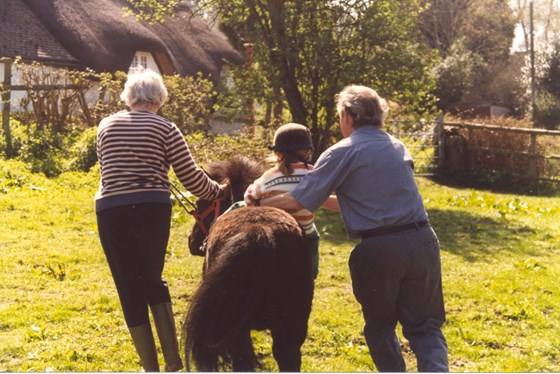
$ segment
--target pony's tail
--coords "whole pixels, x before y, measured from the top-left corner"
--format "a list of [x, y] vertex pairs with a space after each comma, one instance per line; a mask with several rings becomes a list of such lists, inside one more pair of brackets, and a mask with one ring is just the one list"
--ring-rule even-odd
[[[275, 250], [274, 240], [266, 230], [256, 230], [248, 235], [247, 233], [238, 234], [223, 241], [216, 242], [209, 250], [213, 252], [215, 257], [204, 274], [202, 283], [192, 298], [183, 328], [185, 339], [185, 357], [188, 371], [191, 367], [191, 358], [196, 365], [198, 371], [215, 371], [226, 366], [232, 362], [228, 350], [232, 341], [242, 331], [251, 330], [250, 321], [255, 320], [260, 302], [265, 294], [267, 271], [270, 265], [271, 251]], [[257, 366], [257, 360], [255, 356], [253, 362]]]

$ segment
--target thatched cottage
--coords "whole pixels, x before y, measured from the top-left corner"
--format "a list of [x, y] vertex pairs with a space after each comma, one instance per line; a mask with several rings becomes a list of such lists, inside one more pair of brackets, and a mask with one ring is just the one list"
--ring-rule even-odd
[[129, 4], [125, 0], [0, 0], [0, 57], [13, 58], [20, 55], [24, 61], [37, 61], [50, 65], [92, 69], [97, 72], [127, 71], [132, 63], [138, 63], [164, 74], [194, 75], [200, 72], [215, 82], [218, 78], [225, 62], [242, 63], [242, 56], [230, 46], [225, 36], [191, 13], [187, 5], [182, 2], [174, 17], [167, 17], [163, 23], [150, 24], [125, 15], [123, 8]]

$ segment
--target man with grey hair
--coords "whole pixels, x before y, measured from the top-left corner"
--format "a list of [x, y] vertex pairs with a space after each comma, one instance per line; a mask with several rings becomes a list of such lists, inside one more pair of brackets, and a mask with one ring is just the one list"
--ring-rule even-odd
[[[361, 239], [350, 255], [349, 264], [354, 295], [361, 305], [365, 322], [364, 334], [373, 360], [378, 370], [404, 372], [406, 367], [395, 330], [397, 323], [401, 324], [403, 332], [416, 356], [419, 372], [448, 372], [448, 352], [446, 340], [441, 330], [445, 317], [442, 287], [439, 241], [431, 226], [414, 178], [412, 157], [404, 144], [381, 129], [388, 110], [386, 102], [371, 88], [353, 85], [347, 87], [337, 95], [336, 102], [343, 139], [325, 151], [319, 158], [314, 168], [293, 191], [261, 200], [261, 206], [273, 206], [291, 211], [305, 208], [313, 212], [321, 206], [340, 211], [350, 238]], [[334, 203], [328, 196], [335, 190], [338, 202]]]

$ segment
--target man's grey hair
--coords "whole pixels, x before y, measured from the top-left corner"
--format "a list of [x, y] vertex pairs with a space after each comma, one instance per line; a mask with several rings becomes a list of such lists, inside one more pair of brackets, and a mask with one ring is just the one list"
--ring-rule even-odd
[[359, 85], [350, 85], [346, 87], [335, 97], [338, 114], [340, 115], [344, 109], [354, 120], [354, 124], [357, 128], [362, 125], [371, 124], [379, 128], [381, 128], [388, 114], [389, 110], [386, 100], [379, 96], [376, 91], [368, 87]]

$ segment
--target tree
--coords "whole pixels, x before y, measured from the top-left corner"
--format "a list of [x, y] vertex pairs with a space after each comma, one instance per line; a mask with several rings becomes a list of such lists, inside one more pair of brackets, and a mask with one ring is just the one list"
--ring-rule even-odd
[[147, 21], [152, 24], [164, 22], [164, 18], [167, 16], [173, 16], [179, 5], [180, 0], [126, 0], [131, 7], [124, 7], [123, 9], [126, 15], [130, 15], [134, 16], [139, 20]]
[[540, 80], [540, 86], [546, 91], [560, 100], [560, 39], [551, 46], [551, 47], [546, 60], [547, 60], [542, 76]]
[[438, 49], [443, 57], [447, 57], [452, 45], [461, 39], [465, 47], [470, 51], [482, 56], [485, 62], [491, 64], [495, 62], [507, 60], [514, 34], [515, 18], [512, 11], [504, 0], [421, 0], [421, 4], [425, 8], [418, 19], [418, 26], [425, 38], [432, 47]]
[[475, 80], [476, 72], [486, 67], [481, 57], [467, 49], [461, 39], [450, 45], [447, 57], [431, 71], [436, 78], [437, 82], [435, 90], [435, 94], [439, 98], [438, 105], [441, 108], [446, 109], [460, 102], [466, 97], [473, 95], [473, 90], [475, 87]]
[[522, 50], [526, 51], [530, 51], [530, 3], [533, 2], [533, 19], [535, 44], [539, 46], [545, 46], [552, 43], [560, 37], [560, 22], [557, 21], [560, 19], [560, 0], [544, 0], [540, 1], [522, 0], [510, 0], [510, 5], [512, 9], [518, 26], [522, 34]]
[[505, 0], [473, 0], [469, 6], [467, 15], [461, 28], [460, 34], [465, 38], [465, 45], [470, 51], [474, 52], [483, 57], [484, 61], [491, 65], [501, 64], [508, 60], [514, 34], [515, 22], [515, 18], [511, 9]]
[[[514, 34], [515, 19], [505, 0], [437, 0], [433, 1], [423, 0], [424, 9], [419, 18], [419, 27], [424, 37], [432, 47], [437, 48], [444, 59], [436, 69], [432, 70], [438, 83], [435, 93], [439, 99], [438, 106], [444, 110], [460, 102], [486, 102], [504, 104], [513, 106], [513, 102], [504, 103], [503, 100], [515, 99], [495, 90], [500, 87], [513, 87], [515, 82], [506, 82], [506, 77], [498, 73], [508, 69], [510, 50]], [[509, 78], [515, 80], [515, 75]], [[495, 82], [499, 78], [500, 82]]]
[[418, 24], [419, 28], [431, 47], [440, 51], [441, 55], [445, 58], [449, 53], [452, 46], [461, 34], [461, 29], [466, 15], [473, 0], [420, 0], [423, 10], [420, 15]]
[[536, 60], [541, 60], [537, 74], [536, 110], [534, 114], [535, 123], [550, 129], [560, 128], [560, 39], [543, 51], [539, 53], [539, 58]]
[[432, 65], [435, 55], [420, 43], [416, 26], [419, 9], [417, 2], [413, 0], [400, 1], [380, 0], [318, 0], [308, 1], [286, 0], [200, 0], [198, 5], [215, 13], [234, 44], [251, 43], [254, 47], [255, 66], [261, 75], [263, 85], [252, 95], [262, 103], [281, 100], [277, 94], [282, 93], [281, 99], [286, 101], [292, 120], [307, 125], [312, 129], [317, 154], [330, 144], [333, 134], [338, 130], [338, 120], [333, 103], [334, 95], [347, 84], [356, 83], [371, 86], [389, 99], [418, 110], [428, 110], [431, 106], [431, 82], [427, 72]]
[[[515, 14], [522, 41], [515, 44], [514, 49], [525, 56], [525, 65], [520, 79], [525, 89], [525, 101], [523, 105], [526, 114], [530, 114], [536, 125], [551, 128], [557, 127], [560, 121], [560, 96], [559, 91], [560, 82], [558, 65], [560, 58], [560, 22], [556, 22], [560, 17], [560, 0], [545, 0], [541, 1], [519, 0], [511, 0], [511, 5]], [[530, 25], [532, 20], [533, 26], [533, 42], [535, 81], [531, 82], [531, 62], [529, 53], [531, 49], [531, 40]], [[535, 100], [535, 106], [531, 105], [533, 96], [531, 89], [535, 88], [534, 96]], [[530, 17], [530, 6], [532, 2], [533, 18]]]

